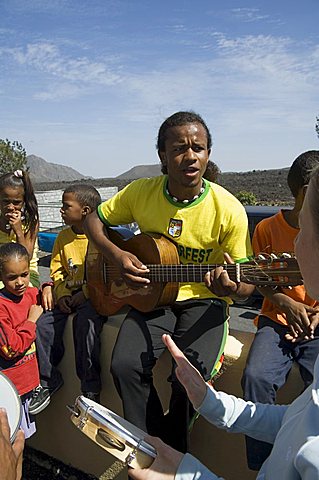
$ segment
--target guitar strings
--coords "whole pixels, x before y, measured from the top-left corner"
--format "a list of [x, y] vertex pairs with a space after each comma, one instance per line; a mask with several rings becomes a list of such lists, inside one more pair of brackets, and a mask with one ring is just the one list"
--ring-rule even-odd
[[[238, 266], [235, 266], [239, 264], [234, 264], [225, 266], [220, 264], [216, 265], [212, 265], [208, 264], [207, 265], [187, 264], [174, 264], [170, 265], [160, 264], [150, 264], [145, 266], [151, 270], [198, 270], [199, 272], [204, 271], [209, 271], [217, 267], [222, 266], [227, 272], [232, 270], [237, 271]], [[283, 273], [281, 274], [289, 273], [293, 273], [300, 274], [300, 270], [296, 267], [295, 269], [288, 269], [280, 267], [281, 266], [277, 267], [273, 264], [267, 266], [244, 266], [244, 264], [240, 264], [240, 271], [247, 272], [251, 272], [260, 271], [266, 273], [267, 271], [272, 273], [276, 271]], [[109, 272], [120, 272], [119, 268], [111, 265], [107, 265], [105, 269]]]

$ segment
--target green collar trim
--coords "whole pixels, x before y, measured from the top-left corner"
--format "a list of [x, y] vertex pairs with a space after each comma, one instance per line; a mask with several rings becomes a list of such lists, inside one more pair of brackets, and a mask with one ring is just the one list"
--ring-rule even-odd
[[165, 198], [173, 205], [179, 208], [189, 208], [194, 206], [200, 203], [207, 195], [210, 187], [208, 182], [203, 178], [204, 187], [204, 191], [198, 198], [194, 200], [189, 203], [185, 203], [177, 201], [174, 201], [172, 197], [167, 193], [168, 180], [168, 176], [166, 174], [166, 177], [163, 183], [163, 193]]

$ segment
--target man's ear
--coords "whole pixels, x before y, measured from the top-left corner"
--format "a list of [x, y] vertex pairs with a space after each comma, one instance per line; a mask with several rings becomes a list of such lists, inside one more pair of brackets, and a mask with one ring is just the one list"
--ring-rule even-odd
[[163, 151], [158, 151], [158, 155], [160, 159], [162, 166], [168, 167], [167, 166], [166, 153]]
[[163, 164], [164, 163], [164, 159], [166, 163], [166, 153], [164, 152], [158, 151], [157, 153], [160, 158], [160, 160]]
[[304, 200], [306, 193], [307, 192], [308, 184], [307, 184], [303, 186], [301, 190], [302, 194], [302, 200]]

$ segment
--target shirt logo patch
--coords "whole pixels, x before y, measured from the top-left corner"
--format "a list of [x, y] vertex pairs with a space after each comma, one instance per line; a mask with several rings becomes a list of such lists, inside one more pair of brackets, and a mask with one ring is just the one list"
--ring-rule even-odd
[[180, 236], [182, 232], [182, 220], [179, 220], [171, 218], [170, 221], [168, 230], [168, 234], [172, 237], [175, 238], [180, 237]]

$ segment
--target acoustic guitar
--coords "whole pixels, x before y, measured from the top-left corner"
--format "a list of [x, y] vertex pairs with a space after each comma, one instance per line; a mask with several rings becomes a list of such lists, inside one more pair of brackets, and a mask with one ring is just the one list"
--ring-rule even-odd
[[[116, 266], [107, 262], [102, 254], [89, 242], [86, 263], [86, 278], [90, 298], [97, 312], [106, 316], [116, 314], [123, 306], [131, 306], [140, 311], [147, 312], [161, 306], [171, 305], [176, 300], [180, 282], [203, 282], [205, 274], [220, 265], [180, 264], [179, 258], [175, 244], [162, 235], [141, 233], [128, 239], [123, 238], [118, 232], [108, 228], [108, 235], [111, 241], [121, 249], [132, 253], [151, 270], [143, 276], [150, 278], [150, 283], [146, 288], [134, 289], [128, 287], [123, 280]], [[222, 264], [231, 279], [238, 282], [240, 281], [258, 286], [279, 286], [284, 287], [295, 286], [303, 283], [299, 267], [295, 258], [269, 256], [269, 258], [255, 259], [247, 263], [227, 264]]]

